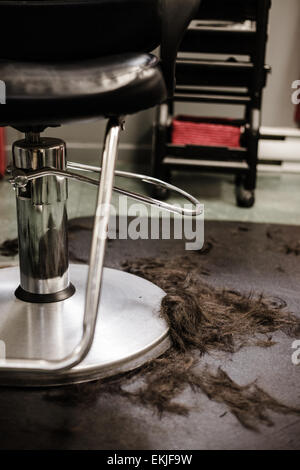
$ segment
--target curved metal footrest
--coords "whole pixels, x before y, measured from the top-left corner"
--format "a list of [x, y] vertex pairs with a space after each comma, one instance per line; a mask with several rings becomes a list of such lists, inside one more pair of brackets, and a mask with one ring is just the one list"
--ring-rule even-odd
[[[113, 191], [137, 200], [183, 216], [188, 216], [195, 217], [201, 215], [203, 212], [202, 206], [198, 200], [188, 193], [175, 186], [163, 181], [146, 175], [122, 171], [115, 171], [115, 176], [131, 179], [135, 179], [145, 183], [172, 191], [178, 194], [187, 200], [191, 204], [195, 206], [195, 209], [190, 209], [178, 207], [148, 196], [126, 190], [118, 187], [114, 187]], [[29, 182], [47, 176], [58, 176], [97, 186], [99, 186], [99, 182], [91, 178], [68, 171], [57, 170], [50, 168], [45, 168], [45, 169], [26, 173], [19, 170], [15, 171], [10, 181], [12, 185], [18, 188], [25, 188]], [[74, 170], [93, 172], [101, 174], [101, 168], [77, 163], [69, 162], [67, 166]]]

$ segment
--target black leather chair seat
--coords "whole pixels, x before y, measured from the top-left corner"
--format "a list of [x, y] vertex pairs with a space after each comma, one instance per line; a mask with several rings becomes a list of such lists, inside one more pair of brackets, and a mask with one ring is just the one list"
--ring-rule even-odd
[[0, 106], [0, 126], [10, 125], [14, 127], [59, 125], [73, 120], [131, 114], [156, 105], [166, 99], [167, 94], [158, 59], [153, 55], [132, 53], [75, 62], [38, 62], [0, 61], [0, 77], [6, 84], [7, 104]]
[[91, 59], [125, 53], [143, 53], [153, 51], [157, 46], [161, 46], [161, 54], [165, 81], [170, 95], [174, 92], [174, 65], [178, 47], [186, 28], [198, 9], [201, 0], [25, 0], [0, 0], [0, 16], [1, 20], [0, 35], [0, 59], [10, 60], [39, 62], [50, 61], [61, 62]]

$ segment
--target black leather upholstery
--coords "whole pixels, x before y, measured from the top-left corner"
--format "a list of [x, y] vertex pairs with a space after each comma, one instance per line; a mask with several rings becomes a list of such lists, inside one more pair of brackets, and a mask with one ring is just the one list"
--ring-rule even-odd
[[163, 69], [169, 92], [173, 93], [174, 77], [174, 61], [179, 43], [187, 26], [196, 13], [201, 0], [31, 0], [27, 1], [13, 0], [0, 0], [0, 16], [1, 20], [0, 35], [0, 58], [6, 59], [43, 61], [47, 60], [60, 61], [85, 59], [126, 52], [150, 52], [160, 44], [162, 47]]
[[165, 80], [169, 91], [169, 94], [172, 95], [175, 87], [175, 64], [178, 48], [183, 38], [184, 33], [190, 22], [195, 16], [202, 0], [161, 0], [162, 21], [161, 44], [161, 55]]
[[30, 124], [53, 125], [76, 119], [133, 113], [159, 103], [166, 98], [166, 91], [158, 64], [153, 57], [145, 54], [161, 44], [162, 68], [169, 95], [173, 94], [175, 60], [177, 48], [185, 29], [199, 6], [199, 0], [0, 0], [0, 79], [5, 81], [7, 89], [7, 105], [0, 106], [0, 125], [23, 126], [26, 122]]
[[0, 36], [0, 57], [8, 59], [38, 60], [51, 60], [58, 61], [88, 59], [124, 52], [149, 52], [159, 45], [161, 36], [161, 0], [32, 0], [28, 1], [10, 0], [0, 0], [0, 15], [1, 19]]
[[32, 125], [56, 125], [69, 121], [94, 117], [103, 117], [135, 113], [159, 103], [166, 99], [166, 89], [159, 65], [159, 61], [155, 56], [148, 54], [124, 54], [78, 62], [44, 63], [18, 62], [4, 61], [0, 62], [0, 75], [7, 85], [7, 104], [0, 107], [0, 126], [12, 125], [16, 127], [22, 127], [28, 123]]

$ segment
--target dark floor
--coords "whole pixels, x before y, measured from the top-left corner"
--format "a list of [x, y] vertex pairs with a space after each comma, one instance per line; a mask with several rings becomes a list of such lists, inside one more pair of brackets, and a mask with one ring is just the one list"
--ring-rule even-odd
[[[151, 408], [130, 403], [126, 398], [115, 395], [101, 394], [89, 405], [83, 408], [76, 403], [55, 401], [55, 391], [1, 389], [0, 394], [0, 448], [9, 449], [124, 449], [300, 449], [300, 418], [293, 415], [286, 416], [270, 413], [274, 427], [260, 426], [260, 432], [246, 430], [229, 411], [227, 407], [187, 388], [180, 396], [178, 401], [189, 405], [190, 412], [187, 417], [167, 413], [160, 418]], [[203, 280], [214, 286], [231, 288], [246, 292], [252, 291], [287, 301], [287, 308], [299, 316], [299, 284], [300, 280], [299, 257], [295, 253], [287, 254], [285, 244], [287, 240], [294, 246], [300, 238], [300, 227], [277, 226], [262, 224], [240, 224], [208, 221], [206, 225], [206, 239], [212, 241], [213, 246], [210, 252], [200, 258], [199, 263], [209, 272]], [[293, 338], [287, 337], [282, 333], [277, 333], [273, 335], [276, 345], [271, 348], [247, 347], [232, 355], [219, 352], [203, 357], [198, 367], [208, 364], [214, 367], [221, 366], [237, 384], [243, 385], [254, 381], [267, 392], [287, 405], [300, 407], [300, 366], [293, 365], [291, 357]], [[119, 267], [121, 260], [161, 256], [166, 258], [185, 254], [183, 241], [114, 241], [109, 243], [106, 261], [106, 266]], [[88, 252], [88, 233], [71, 240], [71, 250], [85, 258]]]

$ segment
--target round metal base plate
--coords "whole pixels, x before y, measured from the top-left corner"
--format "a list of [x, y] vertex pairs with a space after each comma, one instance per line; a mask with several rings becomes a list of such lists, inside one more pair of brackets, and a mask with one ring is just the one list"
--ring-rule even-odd
[[[37, 375], [29, 373], [0, 372], [0, 385], [27, 386], [52, 386], [89, 381], [118, 374], [133, 369], [162, 354], [170, 347], [167, 324], [159, 315], [161, 301], [165, 294], [159, 287], [139, 277], [117, 270], [105, 268], [104, 273], [98, 322], [92, 348], [84, 361], [70, 370], [50, 375], [46, 374]], [[6, 358], [59, 359], [69, 354], [81, 339], [84, 309], [85, 289], [88, 267], [84, 265], [70, 265], [70, 279], [76, 288], [76, 293], [70, 298], [62, 302], [43, 304], [34, 304], [21, 301], [14, 296], [14, 292], [19, 282], [19, 271], [17, 267], [0, 269], [0, 353], [5, 351]]]

